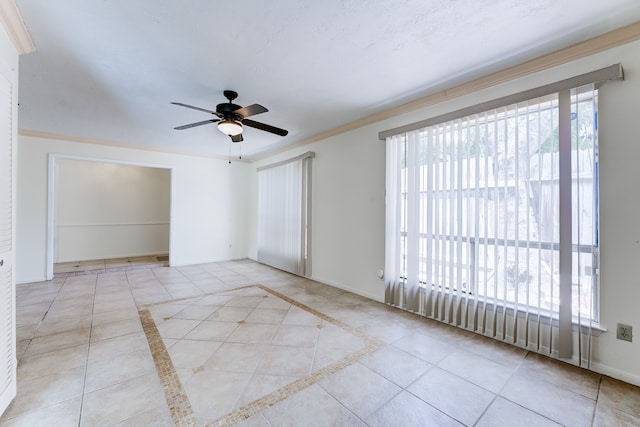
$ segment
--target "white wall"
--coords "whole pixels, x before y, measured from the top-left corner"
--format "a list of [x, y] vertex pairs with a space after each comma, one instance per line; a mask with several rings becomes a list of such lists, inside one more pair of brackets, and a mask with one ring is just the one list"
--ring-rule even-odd
[[55, 163], [55, 262], [63, 262], [160, 254], [169, 253], [169, 232], [171, 177], [170, 169], [154, 168], [123, 164], [56, 158]]
[[23, 283], [46, 280], [47, 259], [47, 211], [48, 161], [49, 153], [97, 159], [101, 159], [107, 162], [128, 162], [171, 169], [171, 179], [170, 260], [172, 265], [184, 265], [226, 260], [246, 257], [246, 187], [247, 165], [236, 162], [228, 165], [227, 161], [124, 148], [19, 135], [18, 140], [18, 190], [16, 260], [17, 264], [17, 283]]
[[[384, 264], [384, 182], [385, 166], [384, 143], [378, 140], [378, 132], [563, 79], [621, 62], [625, 71], [625, 82], [607, 82], [600, 90], [600, 159], [601, 303], [601, 324], [610, 330], [600, 336], [596, 345], [594, 369], [639, 385], [640, 381], [640, 276], [637, 266], [640, 261], [640, 193], [637, 189], [640, 177], [640, 41], [626, 45], [450, 101], [364, 127], [254, 163], [250, 178], [252, 196], [250, 210], [256, 213], [257, 185], [255, 168], [311, 150], [316, 152], [313, 168], [313, 242], [312, 246], [313, 278], [382, 301], [384, 297], [384, 283], [374, 275]], [[636, 332], [633, 344], [615, 339], [616, 322], [626, 323], [635, 327]], [[256, 258], [256, 215], [252, 215], [250, 226], [249, 257]]]

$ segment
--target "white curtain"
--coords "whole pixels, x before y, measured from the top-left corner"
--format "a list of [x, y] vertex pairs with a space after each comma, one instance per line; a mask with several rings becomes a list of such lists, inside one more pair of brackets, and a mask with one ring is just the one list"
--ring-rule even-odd
[[599, 249], [597, 231], [597, 92], [591, 86], [522, 102], [389, 137], [386, 144], [386, 225], [385, 274], [387, 303], [441, 321], [540, 351], [544, 350], [562, 357], [572, 357], [572, 323], [586, 328], [587, 342], [578, 333], [578, 360], [582, 361], [584, 348], [588, 359], [590, 348], [590, 328], [597, 320], [597, 274]]
[[304, 275], [309, 275], [309, 238], [310, 164], [313, 153], [308, 154], [285, 162], [258, 169], [258, 261], [295, 274]]

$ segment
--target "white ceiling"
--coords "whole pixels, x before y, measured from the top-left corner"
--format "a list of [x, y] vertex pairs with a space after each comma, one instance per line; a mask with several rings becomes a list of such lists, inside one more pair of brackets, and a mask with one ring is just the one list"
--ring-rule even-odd
[[228, 2], [205, 0], [15, 0], [38, 51], [20, 58], [19, 129], [209, 156], [227, 156], [229, 141], [212, 124], [179, 131], [172, 127], [213, 118], [206, 113], [170, 105], [171, 100], [211, 109], [224, 100], [223, 89], [238, 91], [237, 105], [261, 104], [271, 110], [252, 119], [290, 130], [284, 138], [246, 127], [242, 149], [245, 158], [301, 141], [323, 132], [426, 95], [430, 93], [551, 52], [640, 20], [640, 0], [345, 0], [305, 1], [289, 0]]

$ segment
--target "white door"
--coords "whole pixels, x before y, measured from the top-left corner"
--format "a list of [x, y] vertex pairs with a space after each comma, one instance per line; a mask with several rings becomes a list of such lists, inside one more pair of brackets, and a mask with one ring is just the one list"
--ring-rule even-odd
[[16, 371], [15, 296], [15, 280], [13, 271], [14, 249], [13, 245], [15, 225], [13, 214], [15, 203], [14, 195], [15, 184], [13, 166], [15, 158], [14, 127], [12, 101], [13, 82], [12, 72], [0, 64], [0, 415], [16, 395]]

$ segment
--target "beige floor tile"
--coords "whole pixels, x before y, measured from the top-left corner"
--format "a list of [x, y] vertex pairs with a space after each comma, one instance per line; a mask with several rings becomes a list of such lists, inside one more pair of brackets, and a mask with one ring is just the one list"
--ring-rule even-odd
[[184, 339], [213, 341], [224, 342], [238, 327], [238, 322], [209, 321], [203, 321], [186, 335], [185, 334]]
[[402, 389], [371, 370], [358, 363], [356, 363], [331, 376], [319, 382], [318, 385], [360, 418], [364, 419], [384, 405], [401, 391]]
[[174, 314], [173, 318], [179, 319], [196, 320], [204, 320], [210, 317], [220, 307], [203, 305], [197, 305], [193, 304], [188, 306], [182, 310]]
[[17, 369], [17, 375], [18, 381], [23, 381], [77, 368], [86, 364], [89, 344], [84, 344], [78, 346], [27, 357], [24, 355]]
[[391, 346], [386, 346], [361, 360], [360, 363], [401, 387], [407, 387], [434, 366], [417, 357]]
[[255, 373], [250, 379], [245, 389], [236, 403], [234, 410], [248, 404], [262, 397], [279, 389], [284, 386], [297, 380], [297, 377], [259, 374]]
[[271, 324], [280, 324], [286, 315], [288, 310], [282, 309], [260, 308], [255, 308], [246, 318], [245, 320], [250, 323]]
[[121, 427], [145, 427], [149, 426], [156, 427], [175, 427], [176, 425], [172, 419], [171, 413], [169, 409], [165, 404], [150, 410], [134, 415], [135, 416], [114, 425]]
[[332, 364], [340, 361], [353, 354], [356, 350], [350, 349], [339, 348], [335, 349], [322, 347], [317, 347], [313, 363], [312, 370], [314, 372], [326, 367]]
[[182, 298], [193, 297], [198, 296], [203, 294], [202, 290], [196, 286], [192, 284], [187, 282], [188, 283], [183, 283], [167, 284], [165, 287], [166, 291], [170, 294], [172, 298], [177, 299]]
[[458, 350], [446, 357], [438, 363], [438, 367], [459, 376], [464, 379], [488, 390], [494, 393], [499, 393], [511, 376], [515, 372], [516, 368], [510, 368], [492, 361], [491, 358], [492, 354], [489, 353], [484, 357], [462, 350]]
[[16, 327], [16, 337], [17, 341], [28, 340], [32, 339], [35, 335], [37, 330], [40, 325], [38, 324], [33, 324], [31, 325], [27, 325]]
[[241, 343], [237, 343], [225, 342], [218, 349], [206, 363], [205, 366], [208, 369], [222, 371], [245, 373], [253, 373], [262, 359], [263, 355], [266, 350], [266, 346], [260, 345]]
[[212, 314], [207, 320], [218, 321], [237, 322], [245, 320], [247, 316], [251, 313], [252, 309], [251, 308], [235, 307], [221, 307]]
[[103, 359], [87, 365], [86, 381], [85, 385], [87, 393], [106, 388], [121, 383], [125, 382], [143, 375], [155, 372], [155, 366], [151, 354], [147, 349], [139, 351], [121, 354], [108, 359]]
[[316, 316], [312, 314], [305, 310], [301, 309], [297, 307], [291, 307], [281, 324], [291, 325], [316, 326], [321, 323], [320, 319]]
[[538, 414], [502, 398], [497, 397], [476, 425], [478, 427], [510, 426], [515, 427], [557, 427], [561, 425], [553, 421]]
[[271, 324], [256, 324], [244, 323], [239, 325], [236, 329], [227, 339], [228, 342], [249, 343], [257, 344], [264, 343], [269, 343], [277, 331], [279, 325]]
[[156, 305], [149, 308], [150, 313], [157, 324], [161, 323], [165, 320], [172, 318], [176, 313], [178, 313], [188, 307], [189, 307], [189, 303], [184, 301], [178, 302], [172, 302]]
[[626, 412], [623, 412], [606, 404], [598, 402], [596, 406], [596, 410], [593, 427], [608, 427], [612, 426], [619, 427], [635, 427], [640, 426], [640, 418], [634, 416]]
[[93, 314], [92, 325], [97, 326], [109, 323], [112, 323], [120, 321], [134, 319], [138, 319], [138, 311], [136, 307], [132, 307], [124, 308], [108, 311]]
[[142, 327], [139, 319], [132, 318], [96, 326], [92, 328], [91, 335], [91, 342], [93, 342], [116, 337], [142, 331]]
[[393, 342], [393, 346], [424, 360], [429, 363], [434, 364], [438, 363], [451, 354], [456, 351], [457, 347], [439, 339], [424, 334], [419, 332], [413, 332], [412, 334]]
[[81, 421], [80, 426], [112, 425], [129, 419], [148, 410], [166, 404], [161, 384], [156, 373], [154, 372], [116, 385], [85, 394], [82, 409]]
[[213, 306], [217, 307], [221, 307], [233, 297], [228, 295], [227, 296], [223, 295], [208, 295], [198, 299], [193, 304], [200, 305]]
[[239, 423], [235, 424], [235, 427], [272, 427], [266, 419], [262, 414], [258, 414], [246, 420]]
[[23, 413], [37, 410], [54, 405], [81, 396], [83, 392], [85, 367], [79, 367], [74, 369], [19, 382], [17, 395], [3, 416], [6, 418], [13, 418]]
[[77, 346], [88, 343], [91, 329], [87, 327], [85, 328], [72, 330], [51, 335], [42, 336], [32, 339], [30, 344], [26, 350], [25, 355], [27, 357], [35, 355]]
[[386, 320], [378, 320], [372, 323], [369, 323], [359, 328], [370, 335], [380, 339], [387, 343], [391, 343], [411, 334], [413, 328], [410, 329], [406, 327], [404, 323]]
[[365, 419], [367, 425], [374, 427], [403, 426], [424, 426], [461, 427], [462, 424], [409, 393], [403, 390], [389, 402]]
[[292, 307], [290, 303], [272, 295], [268, 295], [267, 297], [262, 299], [256, 307], [258, 309], [273, 309], [288, 310]]
[[320, 348], [343, 349], [355, 351], [359, 350], [365, 347], [363, 339], [343, 329], [329, 323], [323, 322], [319, 335], [318, 342], [318, 347]]
[[[254, 308], [265, 298], [262, 296], [234, 296], [224, 305], [227, 307], [235, 307]], [[263, 293], [265, 291], [260, 291]]]
[[631, 415], [636, 418], [640, 418], [640, 388], [605, 376], [603, 376], [600, 388], [600, 393], [599, 398], [600, 402], [610, 407]]
[[141, 331], [93, 342], [90, 343], [88, 364], [100, 361], [113, 358], [123, 354], [145, 350], [149, 349], [146, 337], [144, 332]]
[[36, 337], [40, 337], [48, 335], [52, 335], [79, 329], [89, 328], [92, 324], [92, 315], [85, 315], [87, 316], [75, 317], [52, 321], [47, 321], [43, 322], [39, 325], [35, 334]]
[[491, 354], [491, 359], [495, 362], [508, 367], [517, 368], [523, 362], [527, 352], [526, 350], [486, 337], [480, 335], [476, 335], [469, 340], [465, 340], [463, 349], [481, 356], [486, 356], [487, 354]]
[[200, 325], [201, 321], [197, 320], [179, 319], [173, 319], [173, 318], [163, 322], [158, 325], [158, 330], [162, 338], [166, 338], [181, 339], [199, 325]]
[[496, 396], [492, 393], [441, 369], [434, 367], [412, 384], [407, 390], [422, 400], [438, 409], [447, 415], [466, 425], [473, 425], [480, 417]]
[[595, 408], [595, 401], [543, 380], [536, 376], [522, 372], [517, 372], [508, 382], [500, 394], [507, 399], [566, 426], [590, 426]]
[[4, 418], [0, 419], [2, 425], [8, 427], [23, 427], [46, 426], [77, 426], [79, 422], [80, 413], [82, 401], [82, 397], [77, 397], [72, 399], [40, 409], [30, 412], [22, 413], [17, 417], [5, 420]]
[[210, 418], [219, 418], [231, 411], [244, 390], [251, 376], [249, 373], [235, 373], [209, 370], [205, 370], [194, 374], [191, 378], [184, 386], [196, 416]]
[[521, 365], [520, 370], [539, 377], [544, 380], [577, 393], [594, 400], [598, 397], [598, 391], [600, 384], [600, 375], [593, 372], [533, 353], [529, 353]]
[[129, 309], [132, 310], [136, 308], [136, 306], [133, 297], [130, 295], [124, 298], [112, 299], [108, 299], [104, 298], [100, 301], [96, 301], [94, 304], [94, 308], [93, 313], [99, 313], [108, 312], [116, 310], [125, 310]]
[[255, 372], [260, 374], [302, 377], [310, 374], [312, 366], [315, 350], [314, 348], [306, 348], [286, 347], [270, 346], [263, 355], [262, 359], [258, 365]]
[[175, 368], [196, 368], [206, 363], [216, 351], [222, 343], [213, 341], [198, 341], [183, 339], [175, 343], [168, 350]]
[[327, 426], [344, 427], [356, 427], [360, 426], [365, 427], [364, 423], [326, 392], [316, 385], [310, 387], [277, 404], [272, 407], [265, 410], [262, 413], [269, 423], [274, 426], [285, 427], [296, 427], [302, 425], [306, 427], [323, 427]]
[[319, 329], [315, 326], [287, 325], [280, 325], [271, 343], [274, 345], [278, 345], [296, 347], [315, 347], [318, 341], [319, 333]]

